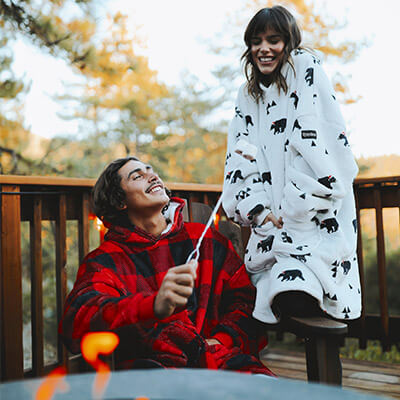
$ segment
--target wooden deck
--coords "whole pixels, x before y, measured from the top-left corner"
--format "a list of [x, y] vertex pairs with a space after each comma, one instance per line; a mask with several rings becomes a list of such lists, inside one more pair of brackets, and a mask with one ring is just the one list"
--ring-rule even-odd
[[[379, 363], [366, 361], [358, 361], [347, 359], [342, 359], [343, 377], [343, 386], [344, 388], [386, 397], [400, 399], [400, 364]], [[298, 380], [307, 380], [305, 358], [305, 354], [298, 352], [292, 352], [273, 349], [263, 351], [261, 357], [263, 362], [274, 372], [281, 377]]]

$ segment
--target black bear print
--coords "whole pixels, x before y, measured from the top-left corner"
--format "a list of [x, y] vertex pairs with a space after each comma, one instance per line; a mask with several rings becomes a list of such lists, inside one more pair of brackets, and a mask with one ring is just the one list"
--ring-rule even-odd
[[274, 130], [274, 135], [279, 133], [283, 133], [286, 127], [287, 120], [286, 118], [282, 118], [282, 119], [274, 121], [271, 125], [270, 130]]
[[299, 255], [295, 254], [290, 254], [291, 257], [296, 259], [304, 263], [307, 262], [306, 256], [311, 256], [311, 253], [306, 253], [308, 254], [303, 254]]
[[320, 225], [320, 229], [322, 229], [326, 228], [328, 233], [333, 233], [337, 231], [339, 227], [339, 225], [336, 219], [337, 218], [329, 218], [324, 220], [322, 220]]
[[226, 157], [225, 165], [227, 165], [229, 158], [231, 158], [232, 154], [231, 156], [231, 153], [228, 153]]
[[318, 96], [316, 95], [318, 94], [313, 94], [313, 104], [315, 105], [316, 104], [316, 100]]
[[308, 245], [299, 245], [301, 246], [297, 246], [296, 249], [300, 251], [303, 251], [303, 248], [308, 247]]
[[266, 172], [263, 172], [262, 175], [262, 181], [263, 183], [267, 182], [271, 185], [272, 184], [272, 180], [271, 173], [270, 171]]
[[301, 133], [301, 138], [304, 139], [317, 139], [317, 132], [314, 130], [302, 130]]
[[344, 140], [344, 144], [345, 148], [347, 146], [349, 146], [349, 144], [346, 136], [344, 132], [343, 132], [338, 136], [338, 140]]
[[298, 48], [294, 50], [294, 55], [304, 54], [304, 50], [302, 49], [298, 49]]
[[229, 171], [226, 176], [225, 179], [226, 180], [230, 180], [231, 176], [232, 176], [233, 170], [231, 171]]
[[354, 231], [354, 233], [357, 233], [357, 219], [353, 219], [352, 223]]
[[294, 105], [295, 109], [297, 109], [299, 98], [296, 91], [295, 91], [290, 94], [290, 98], [293, 98], [294, 100]]
[[284, 144], [284, 151], [287, 152], [287, 146], [289, 145], [289, 141], [288, 138]]
[[306, 198], [306, 193], [302, 193], [299, 197], [305, 200]]
[[235, 107], [235, 116], [237, 116], [241, 118], [243, 118], [243, 115], [238, 107]]
[[235, 195], [236, 200], [242, 199], [242, 200], [250, 196], [249, 192], [252, 190], [249, 188], [244, 189], [246, 190], [240, 190], [236, 196]]
[[311, 67], [306, 70], [306, 72], [305, 79], [309, 86], [313, 85], [314, 77], [313, 78], [314, 73], [314, 69]]
[[254, 126], [253, 121], [252, 123], [252, 119], [250, 115], [246, 115], [245, 117], [246, 125], [246, 130], [248, 127], [248, 125]]
[[318, 178], [318, 182], [325, 186], [326, 187], [330, 189], [332, 189], [332, 183], [336, 182], [336, 178], [334, 176], [330, 175], [331, 176], [326, 176], [319, 179]]
[[254, 178], [253, 180], [253, 184], [260, 183], [262, 183], [263, 182], [261, 178]]
[[262, 253], [270, 251], [272, 249], [272, 245], [274, 240], [274, 236], [273, 235], [269, 235], [267, 238], [261, 241], [257, 244], [257, 250], [260, 249]]
[[335, 100], [336, 100], [336, 96], [332, 94], [332, 98]]
[[293, 281], [297, 278], [301, 279], [301, 280], [305, 281], [301, 271], [297, 269], [293, 269], [295, 270], [290, 270], [284, 271], [280, 274], [278, 275], [277, 279], [282, 278], [281, 282], [286, 281]]
[[270, 102], [272, 103], [268, 103], [266, 109], [267, 115], [271, 114], [270, 113], [269, 109], [272, 107], [276, 106], [276, 102], [274, 101]]
[[287, 232], [283, 231], [282, 233], [281, 231], [281, 237], [283, 242], [286, 243], [293, 243], [292, 237], [288, 236]]
[[243, 180], [244, 179], [242, 175], [241, 170], [235, 170], [234, 174], [232, 178], [231, 183], [236, 183], [238, 178]]
[[248, 254], [249, 252], [249, 250], [247, 248], [245, 251], [245, 254]]
[[334, 278], [336, 278], [337, 274], [337, 267], [335, 267], [331, 269], [332, 273], [333, 273], [332, 276]]
[[351, 268], [351, 262], [349, 261], [342, 261], [344, 262], [340, 262], [342, 263], [340, 264], [343, 269], [343, 274], [346, 275], [347, 275]]
[[235, 214], [241, 215], [239, 210], [237, 209], [235, 209]]
[[297, 119], [296, 119], [293, 125], [292, 131], [294, 131], [297, 127], [297, 129], [301, 129], [301, 127]]
[[313, 140], [311, 144], [312, 147], [316, 147], [316, 144]]
[[328, 155], [329, 155], [329, 154], [326, 148], [325, 150], [325, 154]]
[[250, 210], [247, 215], [247, 217], [250, 221], [251, 220], [253, 219], [255, 215], [257, 215], [263, 211], [265, 207], [262, 204], [258, 204]]

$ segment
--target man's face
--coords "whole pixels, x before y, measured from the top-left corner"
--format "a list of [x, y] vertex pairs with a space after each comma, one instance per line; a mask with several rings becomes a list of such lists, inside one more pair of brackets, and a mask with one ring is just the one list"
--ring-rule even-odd
[[125, 203], [123, 207], [127, 209], [128, 215], [136, 216], [144, 216], [153, 210], [156, 211], [163, 208], [168, 202], [170, 198], [166, 195], [164, 184], [158, 176], [153, 170], [151, 166], [145, 164], [140, 161], [130, 160], [125, 165], [120, 168], [118, 172], [121, 177], [121, 187], [124, 191], [126, 196]]

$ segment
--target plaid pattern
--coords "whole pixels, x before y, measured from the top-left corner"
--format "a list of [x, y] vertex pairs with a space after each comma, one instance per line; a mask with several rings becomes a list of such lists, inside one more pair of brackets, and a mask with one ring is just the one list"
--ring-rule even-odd
[[[197, 223], [184, 223], [180, 212], [184, 204], [181, 199], [174, 198], [170, 201], [180, 204], [175, 214], [172, 227], [168, 232], [157, 238], [135, 227], [131, 229], [111, 225], [104, 241], [98, 248], [87, 255], [80, 267], [74, 287], [66, 301], [64, 315], [59, 331], [68, 348], [73, 352], [80, 352], [80, 338], [89, 331], [113, 331], [120, 335], [122, 350], [117, 358], [122, 366], [148, 365], [164, 367], [200, 367], [229, 369], [273, 375], [255, 356], [266, 343], [265, 332], [261, 332], [259, 323], [251, 317], [255, 294], [241, 259], [235, 252], [231, 243], [214, 229], [208, 230], [202, 243], [195, 288], [186, 308], [178, 310], [168, 318], [159, 321], [154, 315], [153, 304], [157, 292], [168, 269], [185, 263], [189, 253], [193, 250], [205, 226]], [[223, 345], [209, 346], [204, 339], [217, 338]]]

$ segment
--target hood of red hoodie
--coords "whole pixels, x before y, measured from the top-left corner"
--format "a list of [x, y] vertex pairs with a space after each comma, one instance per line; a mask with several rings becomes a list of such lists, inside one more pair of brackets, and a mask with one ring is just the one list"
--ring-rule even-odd
[[172, 197], [168, 205], [163, 211], [163, 215], [172, 223], [168, 230], [157, 237], [133, 225], [130, 227], [125, 227], [111, 224], [106, 221], [103, 222], [108, 231], [105, 236], [105, 240], [135, 244], [142, 246], [153, 244], [159, 240], [171, 235], [174, 235], [182, 229], [183, 225], [183, 221], [182, 210], [185, 204], [184, 200], [176, 197]]

